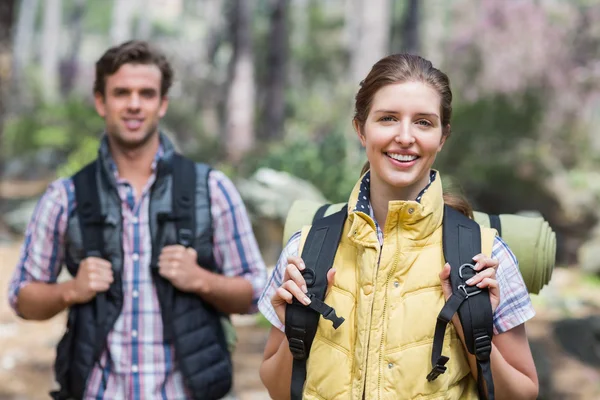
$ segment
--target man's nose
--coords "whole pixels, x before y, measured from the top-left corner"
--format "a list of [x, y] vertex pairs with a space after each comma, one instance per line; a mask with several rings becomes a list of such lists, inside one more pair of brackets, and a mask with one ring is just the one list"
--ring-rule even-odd
[[138, 94], [136, 93], [134, 93], [130, 96], [128, 106], [131, 110], [132, 109], [136, 110], [140, 108], [140, 98]]

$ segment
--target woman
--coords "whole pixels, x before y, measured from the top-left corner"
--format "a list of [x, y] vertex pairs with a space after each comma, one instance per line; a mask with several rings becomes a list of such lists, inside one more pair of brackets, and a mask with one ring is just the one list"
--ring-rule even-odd
[[[450, 357], [446, 372], [430, 383], [425, 377], [430, 369], [431, 346], [437, 315], [452, 292], [449, 279], [450, 266], [444, 263], [442, 248], [442, 224], [444, 203], [466, 214], [473, 212], [464, 200], [442, 194], [441, 175], [431, 167], [449, 136], [452, 94], [447, 76], [421, 57], [402, 54], [386, 57], [375, 64], [356, 95], [355, 114], [353, 125], [366, 152], [369, 163], [349, 198], [348, 215], [332, 269], [328, 273], [329, 288], [325, 300], [345, 321], [336, 331], [321, 318], [307, 363], [307, 375], [303, 395], [304, 399], [477, 399], [477, 370], [475, 358], [465, 350], [461, 325], [456, 314], [446, 333], [444, 353]], [[514, 255], [500, 238], [489, 235], [489, 246], [482, 242], [483, 253], [475, 256], [477, 275], [467, 284], [489, 289], [494, 319], [491, 361], [496, 399], [536, 399], [538, 391], [537, 376], [523, 323], [534, 316], [534, 312]], [[259, 308], [273, 325], [265, 350], [260, 372], [261, 379], [274, 399], [289, 399], [292, 359], [284, 329], [286, 304], [291, 303], [293, 297], [307, 304], [305, 281], [300, 272], [305, 268], [299, 256], [306, 231], [302, 230], [290, 239], [259, 302]]]

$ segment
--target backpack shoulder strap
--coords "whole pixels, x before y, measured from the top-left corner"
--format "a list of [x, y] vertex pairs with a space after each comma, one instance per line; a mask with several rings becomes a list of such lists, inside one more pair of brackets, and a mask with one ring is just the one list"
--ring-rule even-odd
[[173, 154], [173, 161], [172, 188], [172, 211], [176, 229], [177, 243], [186, 247], [192, 246], [195, 234], [196, 220], [196, 170], [195, 163], [191, 160], [178, 154]]
[[347, 215], [347, 207], [329, 216], [316, 220], [310, 229], [303, 247], [302, 255], [306, 268], [302, 273], [306, 281], [308, 291], [307, 295], [311, 300], [310, 306], [306, 306], [295, 299], [292, 304], [286, 306], [285, 332], [288, 339], [290, 350], [294, 358], [293, 364], [291, 390], [291, 400], [302, 400], [303, 387], [306, 377], [306, 363], [314, 337], [316, 333], [320, 316], [332, 321], [335, 330], [343, 323], [344, 319], [337, 316], [334, 309], [323, 302], [327, 288], [327, 273], [333, 264]]
[[[482, 238], [480, 226], [474, 221], [446, 205], [444, 209], [443, 232], [443, 247], [445, 259], [451, 266], [450, 280], [452, 285], [453, 293], [440, 312], [436, 325], [432, 353], [432, 370], [426, 378], [430, 381], [435, 380], [439, 375], [445, 372], [448, 357], [442, 355], [443, 342], [446, 326], [451, 320], [454, 314], [458, 312], [465, 338], [465, 343], [468, 351], [476, 356], [478, 369], [478, 386], [480, 398], [494, 400], [494, 388], [490, 365], [491, 342], [493, 334], [493, 318], [488, 290], [466, 285], [466, 281], [475, 275], [473, 257], [481, 252], [482, 246]], [[485, 391], [484, 379], [487, 386]]]
[[[98, 163], [95, 161], [86, 166], [75, 174], [72, 179], [74, 185], [75, 197], [77, 205], [76, 207], [85, 255], [84, 258], [91, 257], [95, 257], [107, 259], [105, 252], [104, 233], [105, 217], [102, 213], [98, 188], [97, 173]], [[104, 319], [102, 317], [107, 315], [107, 301], [106, 292], [97, 293], [94, 300], [97, 315], [96, 322], [96, 329], [99, 333], [103, 327]], [[105, 343], [96, 343], [95, 354], [95, 360], [99, 360], [104, 344]]]
[[96, 179], [97, 163], [94, 161], [83, 168], [73, 176], [74, 191], [77, 204], [77, 211], [83, 242], [85, 257], [91, 256], [104, 258], [104, 251], [103, 228], [105, 217], [102, 212]]

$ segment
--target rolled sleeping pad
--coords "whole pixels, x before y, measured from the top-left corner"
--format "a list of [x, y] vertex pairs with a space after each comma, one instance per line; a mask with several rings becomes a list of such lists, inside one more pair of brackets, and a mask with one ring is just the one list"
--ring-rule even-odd
[[[499, 235], [504, 240], [515, 255], [518, 261], [521, 273], [528, 289], [529, 293], [536, 294], [549, 282], [555, 265], [556, 249], [556, 236], [546, 220], [540, 216], [529, 216], [509, 214], [502, 214], [498, 216], [490, 215], [480, 212], [474, 211], [475, 221], [484, 227], [494, 227], [499, 231]], [[311, 224], [316, 213], [324, 204], [317, 201], [307, 200], [296, 200], [292, 205], [287, 215], [284, 227], [283, 242], [284, 247], [292, 235], [304, 226]], [[337, 203], [329, 206], [323, 216], [329, 215], [340, 210], [347, 203]]]
[[499, 235], [507, 244], [518, 260], [521, 273], [530, 293], [537, 294], [550, 281], [555, 264], [556, 252], [556, 236], [546, 220], [540, 216], [531, 216], [508, 214], [503, 214], [496, 216], [474, 211], [474, 218], [481, 226], [492, 227], [499, 221], [500, 225]]

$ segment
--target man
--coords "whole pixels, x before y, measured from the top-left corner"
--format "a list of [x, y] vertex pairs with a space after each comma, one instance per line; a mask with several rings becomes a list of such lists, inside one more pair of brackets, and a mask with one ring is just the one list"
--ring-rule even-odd
[[[52, 393], [55, 399], [215, 399], [223, 397], [231, 388], [231, 362], [221, 321], [229, 314], [255, 312], [257, 300], [266, 281], [265, 268], [242, 200], [231, 182], [225, 175], [202, 164], [191, 163], [196, 182], [185, 180], [177, 166], [182, 157], [177, 155], [167, 137], [159, 132], [158, 126], [168, 107], [167, 94], [173, 78], [172, 69], [164, 56], [143, 42], [131, 41], [110, 49], [97, 62], [94, 90], [96, 111], [105, 120], [105, 131], [96, 161], [73, 177], [52, 183], [39, 202], [27, 230], [20, 260], [9, 288], [9, 302], [20, 317], [32, 320], [46, 320], [69, 308], [66, 334], [58, 345], [55, 371], [60, 390]], [[73, 279], [56, 283], [63, 263], [67, 267]], [[190, 203], [190, 196], [173, 199], [173, 193], [190, 189], [196, 200]]]

